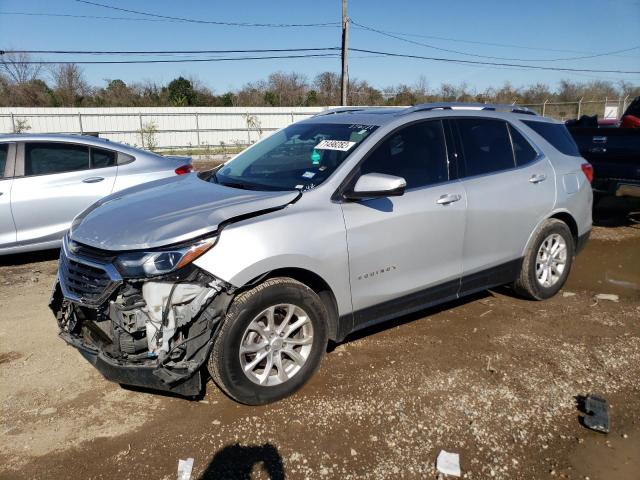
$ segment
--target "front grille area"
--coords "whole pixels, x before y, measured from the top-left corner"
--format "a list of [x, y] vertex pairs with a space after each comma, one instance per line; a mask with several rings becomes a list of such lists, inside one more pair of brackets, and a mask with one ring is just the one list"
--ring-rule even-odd
[[83, 262], [81, 258], [68, 256], [63, 247], [60, 258], [59, 269], [59, 278], [64, 295], [70, 300], [86, 305], [93, 306], [97, 306], [104, 302], [109, 295], [113, 292], [119, 283], [119, 279], [114, 278], [106, 271], [112, 268], [110, 264], [106, 264], [102, 265], [94, 262]]
[[68, 250], [72, 252], [76, 256], [101, 263], [110, 263], [115, 259], [116, 255], [112, 252], [100, 249], [76, 242], [71, 239], [67, 240]]

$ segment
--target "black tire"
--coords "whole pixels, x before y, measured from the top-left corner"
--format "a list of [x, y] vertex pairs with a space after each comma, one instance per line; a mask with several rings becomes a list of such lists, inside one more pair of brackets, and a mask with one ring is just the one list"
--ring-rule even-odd
[[[567, 224], [560, 220], [556, 219], [548, 219], [542, 224], [528, 248], [525, 254], [521, 270], [518, 278], [514, 283], [514, 290], [523, 297], [536, 300], [542, 300], [547, 299], [553, 296], [563, 287], [570, 272], [575, 253], [575, 241]], [[557, 282], [548, 287], [543, 286], [538, 280], [536, 276], [536, 264], [538, 252], [544, 240], [553, 234], [557, 234], [561, 236], [566, 244], [567, 251], [565, 267]]]
[[[325, 308], [319, 296], [307, 286], [290, 278], [274, 278], [265, 281], [257, 286], [238, 295], [231, 304], [215, 342], [208, 363], [208, 369], [215, 383], [229, 396], [239, 402], [250, 405], [261, 405], [276, 401], [292, 394], [302, 387], [318, 368], [327, 345], [327, 316]], [[267, 308], [283, 303], [295, 305], [303, 309], [309, 318], [313, 329], [313, 336], [310, 353], [301, 369], [287, 381], [278, 385], [268, 386], [259, 385], [248, 378], [242, 368], [240, 361], [240, 347], [245, 331], [254, 318]]]

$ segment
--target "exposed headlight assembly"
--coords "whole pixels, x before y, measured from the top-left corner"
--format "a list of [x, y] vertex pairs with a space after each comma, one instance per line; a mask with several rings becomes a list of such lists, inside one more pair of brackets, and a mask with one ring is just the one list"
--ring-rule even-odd
[[187, 246], [164, 250], [149, 251], [125, 253], [118, 256], [114, 263], [121, 275], [126, 278], [135, 278], [148, 277], [166, 274], [179, 269], [187, 265], [203, 254], [215, 244], [216, 237], [211, 237]]

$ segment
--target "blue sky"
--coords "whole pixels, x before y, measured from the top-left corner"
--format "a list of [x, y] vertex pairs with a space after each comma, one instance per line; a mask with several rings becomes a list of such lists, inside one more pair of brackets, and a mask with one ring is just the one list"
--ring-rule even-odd
[[[349, 0], [349, 15], [356, 22], [382, 30], [443, 38], [403, 37], [437, 47], [477, 55], [525, 59], [524, 63], [579, 68], [620, 70], [640, 70], [640, 49], [615, 55], [588, 59], [538, 62], [532, 60], [564, 58], [613, 51], [640, 45], [640, 0], [540, 0], [525, 2], [514, 0], [383, 1]], [[90, 19], [10, 15], [5, 12], [44, 13], [139, 18], [145, 17], [66, 0], [0, 0], [0, 49], [153, 50], [332, 47], [340, 44], [340, 27], [268, 28], [246, 28], [175, 22]], [[482, 89], [509, 81], [517, 86], [543, 82], [555, 85], [561, 79], [580, 81], [599, 79], [616, 81], [623, 79], [640, 85], [640, 75], [552, 72], [465, 65], [408, 59], [381, 58], [361, 53], [351, 53], [350, 76], [367, 80], [378, 88], [401, 83], [414, 84], [422, 75], [433, 89], [444, 82], [458, 84], [464, 80], [473, 88]], [[217, 93], [237, 88], [248, 82], [264, 78], [273, 71], [298, 71], [312, 78], [317, 72], [340, 69], [339, 58], [181, 64], [144, 65], [87, 65], [83, 67], [88, 80], [95, 85], [102, 85], [105, 79], [121, 78], [126, 82], [148, 79], [163, 83], [179, 75], [193, 75]], [[307, 23], [340, 22], [341, 0], [204, 1], [188, 0], [95, 0], [104, 4], [166, 15], [221, 21], [271, 23]], [[386, 37], [370, 31], [352, 28], [350, 45], [355, 48], [461, 59], [484, 60], [475, 56], [455, 54]], [[505, 44], [511, 47], [486, 44]]]

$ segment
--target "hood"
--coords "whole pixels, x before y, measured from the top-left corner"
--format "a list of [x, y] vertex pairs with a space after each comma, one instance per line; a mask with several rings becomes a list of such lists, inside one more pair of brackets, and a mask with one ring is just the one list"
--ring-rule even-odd
[[194, 173], [151, 182], [120, 191], [101, 200], [87, 209], [74, 220], [70, 235], [72, 240], [100, 249], [115, 251], [150, 249], [178, 243], [213, 232], [224, 222], [233, 218], [285, 206], [296, 199], [300, 193], [295, 191], [276, 192], [270, 191], [251, 191], [227, 187], [202, 180]]

